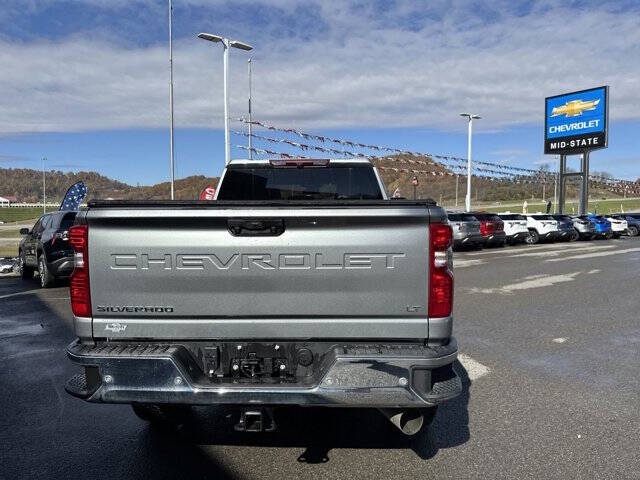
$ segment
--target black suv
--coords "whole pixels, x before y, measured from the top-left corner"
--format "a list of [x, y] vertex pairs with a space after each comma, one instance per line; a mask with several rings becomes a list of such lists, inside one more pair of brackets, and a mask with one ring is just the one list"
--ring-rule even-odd
[[73, 250], [68, 241], [68, 231], [75, 221], [76, 212], [64, 211], [58, 211], [43, 215], [35, 224], [31, 230], [24, 228], [20, 230], [20, 234], [25, 235], [19, 245], [19, 269], [23, 279], [31, 279], [35, 270], [39, 271], [41, 287], [45, 288], [53, 286], [57, 278], [69, 276], [73, 269]]

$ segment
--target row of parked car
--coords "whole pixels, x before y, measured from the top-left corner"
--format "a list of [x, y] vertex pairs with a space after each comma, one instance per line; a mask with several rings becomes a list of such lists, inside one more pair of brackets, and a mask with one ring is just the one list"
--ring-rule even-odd
[[596, 238], [618, 238], [623, 235], [636, 236], [640, 233], [640, 213], [618, 214], [606, 216], [591, 214], [579, 216], [556, 214], [519, 214], [508, 212], [496, 214], [484, 212], [471, 212], [467, 213], [449, 212], [448, 217], [453, 230], [454, 240], [454, 248], [467, 247], [500, 246], [522, 243], [536, 244], [541, 241], [566, 241], [589, 240]]

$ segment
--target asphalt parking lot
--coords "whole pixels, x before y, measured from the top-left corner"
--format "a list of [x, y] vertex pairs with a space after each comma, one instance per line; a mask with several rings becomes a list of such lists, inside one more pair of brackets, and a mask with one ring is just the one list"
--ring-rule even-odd
[[534, 245], [456, 253], [455, 332], [463, 355], [458, 368], [464, 380], [464, 395], [441, 407], [429, 434], [408, 442], [377, 411], [291, 410], [279, 420], [283, 431], [273, 434], [234, 434], [223, 427], [224, 411], [197, 409], [188, 424], [174, 432], [156, 431], [137, 419], [128, 406], [87, 404], [64, 393], [63, 384], [76, 371], [66, 359], [64, 348], [73, 339], [67, 287], [40, 290], [36, 280], [24, 283], [18, 277], [0, 277], [0, 465], [0, 478], [385, 478], [591, 478], [640, 478], [640, 419], [638, 403], [640, 396], [640, 332], [638, 290], [640, 259], [640, 238], [623, 238], [618, 240]]

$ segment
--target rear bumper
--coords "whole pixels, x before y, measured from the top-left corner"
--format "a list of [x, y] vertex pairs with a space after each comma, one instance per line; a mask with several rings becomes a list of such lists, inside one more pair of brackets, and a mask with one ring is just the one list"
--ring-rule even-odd
[[455, 236], [453, 242], [455, 246], [460, 246], [474, 244], [478, 245], [482, 245], [486, 243], [486, 239], [480, 234], [471, 234], [463, 237], [455, 238]]
[[571, 229], [567, 229], [559, 230], [557, 233], [558, 237], [556, 238], [561, 239], [569, 239], [573, 234], [575, 230], [572, 227]]
[[529, 235], [528, 229], [527, 231], [520, 231], [506, 236], [507, 240], [514, 241], [525, 240]]
[[461, 393], [461, 382], [452, 367], [457, 355], [457, 342], [452, 338], [448, 345], [431, 347], [395, 345], [345, 346], [336, 347], [323, 360], [316, 377], [305, 382], [258, 383], [249, 379], [212, 379], [206, 378], [183, 346], [168, 344], [154, 344], [116, 343], [94, 346], [72, 343], [67, 350], [68, 357], [78, 365], [85, 367], [85, 373], [72, 378], [65, 388], [71, 394], [91, 402], [116, 403], [163, 403], [204, 405], [227, 404], [322, 406], [357, 407], [423, 407], [434, 406]]
[[484, 237], [487, 245], [493, 245], [503, 243], [506, 241], [506, 234], [503, 232], [497, 232], [488, 235]]
[[561, 232], [556, 230], [557, 231], [549, 231], [544, 233], [540, 233], [539, 235], [541, 239], [550, 240], [554, 240], [559, 239], [563, 236]]
[[73, 257], [64, 257], [48, 263], [48, 268], [51, 273], [55, 276], [59, 276], [63, 277], [66, 276], [70, 276], [73, 270], [74, 266], [74, 262]]

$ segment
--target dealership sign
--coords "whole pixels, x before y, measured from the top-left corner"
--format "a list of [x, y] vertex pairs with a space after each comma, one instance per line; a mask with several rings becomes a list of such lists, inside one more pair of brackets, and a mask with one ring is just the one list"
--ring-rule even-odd
[[544, 154], [576, 154], [595, 149], [607, 147], [608, 109], [608, 86], [596, 88], [545, 98], [545, 135]]

